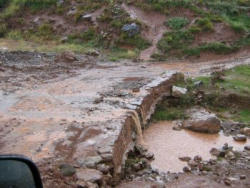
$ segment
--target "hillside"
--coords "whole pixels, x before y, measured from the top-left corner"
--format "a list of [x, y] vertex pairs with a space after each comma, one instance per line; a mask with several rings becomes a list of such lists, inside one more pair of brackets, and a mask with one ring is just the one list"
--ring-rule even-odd
[[250, 43], [250, 0], [211, 0], [207, 1], [199, 0], [168, 0], [164, 1], [156, 0], [137, 0], [133, 1], [129, 0], [56, 0], [0, 0], [0, 7], [1, 11], [0, 16], [0, 44], [5, 43], [10, 44], [14, 41], [18, 41], [18, 45], [9, 46], [10, 49], [48, 51], [72, 51], [84, 53], [97, 49], [107, 55], [108, 59], [113, 60], [117, 60], [123, 58], [137, 58], [149, 60], [151, 55], [152, 59], [160, 60], [171, 59], [176, 58], [180, 59], [189, 57], [202, 58], [217, 58], [226, 54], [232, 54], [241, 52], [243, 48], [248, 51]]

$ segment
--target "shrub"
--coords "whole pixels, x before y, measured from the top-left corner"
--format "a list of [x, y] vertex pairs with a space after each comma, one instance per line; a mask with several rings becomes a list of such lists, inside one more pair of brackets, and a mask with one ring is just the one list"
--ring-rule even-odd
[[187, 18], [181, 17], [175, 17], [171, 18], [168, 20], [167, 21], [165, 24], [171, 28], [171, 29], [178, 30], [182, 28], [187, 25], [189, 21], [188, 20]]
[[7, 30], [7, 26], [4, 24], [0, 24], [0, 37], [4, 37], [5, 33], [6, 35]]
[[197, 26], [199, 26], [202, 30], [203, 31], [212, 31], [213, 29], [213, 25], [211, 21], [207, 18], [201, 18], [196, 21]]

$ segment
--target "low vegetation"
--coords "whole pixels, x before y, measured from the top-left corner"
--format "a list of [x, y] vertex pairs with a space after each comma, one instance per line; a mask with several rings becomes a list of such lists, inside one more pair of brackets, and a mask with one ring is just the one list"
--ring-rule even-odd
[[[114, 56], [114, 51], [119, 51], [118, 55], [110, 59], [117, 59], [117, 57], [131, 57], [136, 58], [140, 51], [150, 46], [150, 42], [145, 39], [141, 31], [146, 30], [147, 27], [135, 19], [130, 18], [126, 11], [120, 6], [124, 2], [137, 6], [147, 11], [152, 10], [159, 12], [167, 16], [165, 23], [167, 30], [158, 44], [158, 52], [152, 57], [162, 60], [171, 57], [176, 57], [199, 56], [205, 52], [220, 54], [228, 54], [250, 45], [250, 24], [249, 13], [250, 1], [248, 0], [211, 0], [207, 1], [203, 0], [132, 0], [76, 0], [74, 6], [70, 0], [61, 1], [55, 0], [0, 0], [0, 37], [15, 40], [21, 40], [38, 43], [53, 43], [62, 46], [75, 46], [75, 51], [80, 51], [86, 47], [91, 48], [97, 48], [109, 54], [109, 56]], [[224, 28], [229, 28], [235, 32], [235, 37], [213, 41], [200, 42], [199, 36], [206, 35], [219, 35], [215, 33], [218, 25], [223, 25]], [[140, 32], [132, 37], [122, 30], [123, 25], [135, 23], [140, 27]], [[93, 23], [88, 20], [84, 20], [83, 16], [100, 9], [104, 7], [104, 12], [97, 17], [98, 27]], [[66, 32], [52, 20], [55, 17], [65, 20], [68, 27], [72, 27], [72, 31]], [[44, 14], [47, 18], [34, 24], [34, 20], [38, 17], [42, 17]], [[73, 29], [80, 26], [86, 26], [81, 31]], [[178, 15], [178, 12], [184, 13]]]
[[[157, 110], [153, 116], [153, 120], [157, 121], [162, 120], [166, 120], [185, 119], [186, 117], [185, 110], [195, 105], [199, 105], [204, 107], [210, 110], [215, 112], [222, 119], [230, 119], [241, 122], [246, 123], [250, 123], [250, 82], [248, 81], [250, 78], [250, 65], [242, 65], [229, 70], [214, 73], [210, 76], [206, 77], [200, 77], [193, 79], [188, 79], [184, 82], [176, 84], [181, 87], [185, 87], [188, 89], [188, 93], [180, 98], [175, 98], [171, 97], [166, 98], [161, 104], [157, 106]], [[198, 94], [201, 97], [197, 98]]]

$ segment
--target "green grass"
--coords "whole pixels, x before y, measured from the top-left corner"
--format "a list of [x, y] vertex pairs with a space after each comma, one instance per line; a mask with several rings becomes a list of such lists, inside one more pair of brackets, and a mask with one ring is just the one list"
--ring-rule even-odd
[[236, 114], [235, 120], [237, 120], [241, 122], [245, 122], [250, 123], [250, 109], [242, 109], [242, 111], [241, 109], [237, 115]]
[[191, 48], [187, 48], [183, 50], [183, 53], [190, 56], [199, 56], [201, 52], [212, 52], [216, 54], [227, 54], [232, 52], [238, 49], [234, 46], [230, 46], [220, 42], [210, 42], [212, 43], [207, 43], [200, 45], [196, 47]]
[[29, 8], [34, 11], [44, 9], [50, 7], [57, 4], [57, 0], [10, 0], [6, 3], [5, 1], [2, 1], [2, 5], [8, 5], [0, 14], [1, 17], [3, 18], [7, 18], [13, 16], [23, 9], [24, 8]]
[[159, 107], [153, 115], [152, 118], [154, 121], [173, 120], [182, 119], [186, 119], [187, 117], [185, 113], [185, 110], [182, 108], [169, 107], [170, 108], [163, 109], [159, 109]]
[[139, 51], [137, 50], [130, 50], [118, 48], [114, 48], [110, 50], [107, 53], [108, 60], [113, 61], [119, 61], [121, 59], [134, 59], [138, 57]]
[[171, 29], [176, 30], [182, 29], [184, 27], [189, 23], [188, 19], [183, 17], [175, 17], [168, 19], [165, 24], [166, 25], [170, 27]]

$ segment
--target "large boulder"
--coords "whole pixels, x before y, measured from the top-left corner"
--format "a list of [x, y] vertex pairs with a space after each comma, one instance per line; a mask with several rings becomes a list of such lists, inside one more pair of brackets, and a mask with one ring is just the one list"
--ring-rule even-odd
[[193, 131], [205, 133], [209, 133], [213, 134], [214, 133], [218, 133], [220, 130], [221, 125], [221, 121], [217, 118], [215, 114], [211, 113], [210, 113], [204, 109], [200, 108], [194, 108], [188, 111], [189, 117], [189, 119], [185, 120], [183, 123], [183, 128], [185, 128]]
[[133, 24], [127, 24], [122, 27], [122, 31], [126, 32], [126, 34], [127, 32], [129, 36], [133, 36], [139, 33], [140, 31], [140, 27], [135, 23], [131, 23]]

